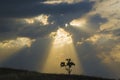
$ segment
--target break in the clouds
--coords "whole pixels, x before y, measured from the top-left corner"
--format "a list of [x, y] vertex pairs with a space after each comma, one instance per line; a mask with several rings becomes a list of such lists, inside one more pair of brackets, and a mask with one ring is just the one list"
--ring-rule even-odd
[[[0, 3], [0, 66], [7, 67], [20, 68], [33, 70], [42, 71], [39, 69], [46, 59], [43, 57], [49, 53], [49, 49], [53, 46], [49, 46], [53, 43], [52, 42], [51, 38], [49, 38], [49, 34], [56, 38], [56, 41], [60, 41], [60, 43], [65, 40], [69, 40], [69, 37], [72, 38], [72, 41], [79, 59], [80, 63], [83, 68], [84, 74], [95, 76], [112, 77], [119, 77], [120, 73], [119, 66], [120, 68], [120, 40], [119, 42], [120, 36], [120, 12], [119, 8], [120, 2], [119, 0], [16, 0], [1, 0]], [[59, 29], [60, 29], [64, 32], [63, 34], [59, 34]], [[58, 36], [55, 37], [56, 33]], [[66, 32], [69, 34], [64, 34]], [[67, 37], [68, 38], [63, 38], [63, 37]]]

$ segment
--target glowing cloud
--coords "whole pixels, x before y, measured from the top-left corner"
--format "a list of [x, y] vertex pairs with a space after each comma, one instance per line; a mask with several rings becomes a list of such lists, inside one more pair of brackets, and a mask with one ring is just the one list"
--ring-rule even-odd
[[100, 58], [101, 58], [103, 63], [120, 63], [120, 52], [119, 54], [120, 50], [120, 44], [117, 45], [113, 48], [111, 48], [113, 49], [108, 52], [110, 53], [103, 53], [98, 55], [99, 57]]
[[100, 30], [108, 30], [106, 31], [110, 30], [111, 32], [111, 30], [120, 29], [120, 25], [119, 27], [120, 23], [120, 19], [119, 21], [120, 15], [119, 16], [120, 12], [120, 8], [119, 10], [120, 4], [120, 0], [101, 0], [103, 1], [99, 0], [92, 0], [90, 1], [95, 1], [96, 3], [92, 12], [91, 10], [92, 15], [93, 14], [98, 14], [102, 16], [100, 17], [106, 18], [108, 20], [104, 25], [103, 23], [100, 27]]
[[26, 23], [31, 24], [35, 23], [34, 22], [34, 19], [24, 19]]
[[119, 27], [120, 23], [119, 25], [120, 21], [120, 20], [114, 19], [110, 19], [108, 22], [100, 26], [100, 29], [101, 31], [106, 30], [107, 31], [120, 29], [120, 25]]
[[[118, 42], [119, 38], [120, 37], [115, 36], [112, 34], [104, 34], [100, 33], [102, 34], [96, 34], [92, 36], [90, 36], [90, 37], [86, 39], [82, 39], [81, 41], [76, 42], [76, 45], [79, 46], [84, 43], [88, 42], [95, 46], [96, 46], [96, 49], [98, 47], [100, 49], [112, 48], [113, 45], [116, 45], [115, 42]], [[112, 46], [109, 46], [110, 45]]]
[[72, 43], [72, 39], [70, 33], [66, 32], [64, 29], [60, 28], [56, 31], [58, 32], [53, 32], [49, 35], [51, 36], [55, 39], [54, 40], [53, 44], [56, 46], [62, 46], [67, 44], [71, 44]]
[[34, 40], [29, 39], [31, 38], [23, 37], [19, 37], [14, 40], [6, 40], [2, 42], [0, 42], [0, 48], [21, 48], [27, 46], [25, 47], [30, 47], [32, 43]]
[[31, 24], [36, 23], [34, 22], [39, 22], [41, 26], [42, 25], [48, 25], [49, 24], [48, 20], [49, 16], [47, 15], [42, 14], [42, 15], [32, 18], [30, 18], [24, 19], [26, 23]]
[[84, 0], [48, 0], [42, 3], [47, 4], [55, 4], [66, 3], [70, 4], [80, 2]]
[[[45, 60], [46, 58], [46, 60], [43, 66], [42, 71], [42, 72], [47, 73], [65, 73], [65, 70], [60, 67], [60, 65], [61, 61], [66, 60], [64, 59], [70, 58], [75, 62], [76, 66], [72, 68], [74, 69], [73, 70], [72, 73], [75, 74], [79, 74], [83, 73], [82, 66], [80, 64], [80, 60], [79, 62], [78, 57], [73, 44], [72, 39], [70, 34], [63, 29], [61, 28], [59, 28], [56, 32], [52, 32], [51, 35], [53, 39], [53, 45], [52, 43], [51, 48], [49, 53], [46, 57]], [[61, 47], [58, 47], [59, 46]]]
[[111, 18], [116, 18], [120, 17], [119, 13], [120, 15], [120, 8], [119, 10], [120, 5], [120, 1], [118, 0], [108, 0], [102, 1], [98, 0], [97, 2], [96, 0], [96, 5], [94, 7], [96, 13], [101, 14], [102, 17], [110, 18], [113, 19]]
[[45, 15], [41, 15], [37, 17], [35, 17], [35, 21], [36, 20], [40, 21], [43, 25], [48, 25], [49, 24], [48, 20], [49, 16]]
[[18, 38], [11, 40], [6, 40], [2, 42], [0, 42], [0, 61], [2, 61], [6, 59], [14, 54], [23, 48], [27, 47], [31, 47], [31, 44], [36, 40], [25, 37], [18, 37]]
[[71, 26], [78, 27], [84, 27], [85, 23], [86, 25], [86, 20], [84, 19], [75, 19], [71, 21], [70, 24]]
[[89, 21], [89, 16], [88, 15], [84, 15], [86, 16], [81, 16], [83, 17], [79, 18], [73, 20], [69, 23], [70, 27], [72, 27], [80, 30], [84, 32], [89, 33], [93, 32], [94, 30], [90, 28], [91, 27], [87, 25], [89, 25], [88, 19]]
[[95, 34], [95, 35], [85, 40], [88, 41], [89, 41], [94, 44], [100, 45], [109, 44], [109, 41], [112, 40], [117, 40], [119, 38], [114, 36], [115, 35], [109, 34]]

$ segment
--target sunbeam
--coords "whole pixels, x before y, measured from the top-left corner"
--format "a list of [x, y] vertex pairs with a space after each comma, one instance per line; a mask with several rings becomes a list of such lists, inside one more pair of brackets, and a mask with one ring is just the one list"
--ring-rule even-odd
[[14, 55], [14, 54], [18, 52], [22, 49], [26, 47], [30, 47], [33, 41], [36, 41], [26, 37], [18, 37], [18, 38], [11, 40], [6, 40], [2, 42], [0, 42], [0, 52], [1, 50], [0, 55], [0, 62], [2, 62], [7, 59]]
[[71, 33], [66, 32], [64, 29], [60, 28], [57, 30], [58, 31], [54, 33], [53, 38], [54, 38], [53, 43], [50, 50], [49, 54], [47, 55], [45, 59], [46, 59], [46, 60], [42, 69], [42, 72], [45, 73], [59, 73], [57, 74], [61, 73], [65, 73], [65, 70], [60, 67], [60, 62], [65, 60], [66, 58], [70, 58], [75, 62], [76, 66], [74, 67], [73, 68], [72, 74], [79, 74], [83, 73], [83, 70], [79, 60], [78, 59], [77, 54], [74, 47], [72, 38], [70, 34]]

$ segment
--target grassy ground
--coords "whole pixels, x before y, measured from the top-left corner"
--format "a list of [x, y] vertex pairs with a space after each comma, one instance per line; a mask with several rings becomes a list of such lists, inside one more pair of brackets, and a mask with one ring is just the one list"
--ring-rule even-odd
[[93, 77], [80, 75], [81, 76], [75, 75], [71, 75], [57, 74], [44, 74], [36, 72], [23, 70], [12, 69], [6, 68], [0, 68], [0, 80], [115, 80], [113, 79], [109, 79], [97, 77]]

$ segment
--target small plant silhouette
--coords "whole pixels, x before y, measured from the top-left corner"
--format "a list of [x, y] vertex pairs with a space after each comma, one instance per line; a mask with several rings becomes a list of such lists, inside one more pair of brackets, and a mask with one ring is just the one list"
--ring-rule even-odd
[[61, 62], [60, 65], [61, 67], [65, 67], [65, 68], [69, 75], [71, 74], [72, 70], [72, 66], [75, 66], [75, 63], [70, 60], [72, 59], [69, 58], [65, 60], [67, 61], [65, 62]]

